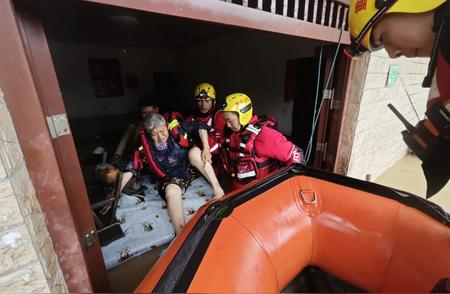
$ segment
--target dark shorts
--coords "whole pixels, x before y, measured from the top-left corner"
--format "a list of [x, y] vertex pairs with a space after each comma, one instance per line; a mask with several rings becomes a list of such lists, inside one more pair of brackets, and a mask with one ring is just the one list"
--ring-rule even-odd
[[193, 170], [191, 170], [191, 174], [190, 178], [186, 179], [178, 178], [176, 177], [168, 179], [165, 179], [160, 186], [159, 194], [164, 199], [162, 200], [166, 201], [165, 195], [165, 191], [166, 187], [170, 184], [176, 185], [176, 186], [180, 187], [183, 195], [188, 187], [189, 187], [193, 180], [195, 180], [198, 176], [198, 174]]
[[172, 184], [177, 186], [181, 188], [182, 194], [184, 194], [186, 190], [189, 186], [191, 183], [193, 179], [186, 179], [176, 178], [177, 177], [169, 179], [165, 181], [164, 181], [161, 189], [163, 193], [162, 193], [163, 195], [166, 188], [169, 184]]

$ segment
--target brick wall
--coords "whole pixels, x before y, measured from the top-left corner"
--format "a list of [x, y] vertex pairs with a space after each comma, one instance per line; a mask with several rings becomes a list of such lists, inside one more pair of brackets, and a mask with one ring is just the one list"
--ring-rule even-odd
[[[385, 50], [362, 57], [369, 58], [366, 76], [355, 77], [365, 82], [359, 93], [359, 111], [355, 123], [350, 158], [348, 162], [347, 176], [365, 179], [368, 174], [373, 180], [380, 175], [391, 166], [407, 152], [407, 147], [403, 142], [400, 132], [405, 129], [402, 124], [386, 105], [391, 102], [413, 125], [418, 121], [413, 108], [408, 98], [409, 95], [421, 119], [423, 118], [429, 89], [420, 87], [426, 74], [429, 60], [425, 58], [406, 59], [408, 58], [389, 59]], [[390, 65], [399, 65], [399, 73], [394, 87], [387, 87], [386, 82]]]
[[3, 93], [0, 88], [0, 292], [68, 292], [47, 228], [44, 217], [34, 191], [9, 112], [5, 103]]

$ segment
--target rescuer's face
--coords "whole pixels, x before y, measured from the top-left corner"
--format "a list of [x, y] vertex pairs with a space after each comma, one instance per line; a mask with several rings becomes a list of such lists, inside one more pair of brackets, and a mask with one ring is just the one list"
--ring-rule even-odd
[[196, 98], [195, 101], [198, 111], [203, 114], [208, 114], [212, 109], [214, 105], [214, 103], [212, 99], [210, 98]]
[[434, 23], [434, 11], [425, 13], [396, 13], [386, 14], [373, 28], [371, 36], [371, 41], [374, 46], [378, 46], [383, 45], [390, 57], [395, 58], [402, 56], [409, 57], [428, 57], [431, 55], [435, 34], [432, 30]]
[[222, 114], [227, 126], [233, 131], [235, 132], [239, 132], [241, 128], [241, 126], [239, 122], [239, 118], [238, 114], [234, 112], [224, 111]]

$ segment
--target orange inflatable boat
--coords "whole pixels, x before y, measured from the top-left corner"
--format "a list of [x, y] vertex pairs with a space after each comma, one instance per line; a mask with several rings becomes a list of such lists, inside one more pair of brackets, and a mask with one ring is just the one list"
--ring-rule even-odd
[[284, 169], [253, 185], [226, 196], [223, 200], [202, 208], [174, 241], [137, 288], [135, 292], [192, 292], [196, 293], [259, 292], [301, 291], [301, 288], [286, 288], [304, 273], [304, 269], [313, 267], [362, 291], [377, 292], [413, 292], [445, 291], [450, 285], [450, 216], [438, 206], [419, 197], [379, 185], [299, 166]]

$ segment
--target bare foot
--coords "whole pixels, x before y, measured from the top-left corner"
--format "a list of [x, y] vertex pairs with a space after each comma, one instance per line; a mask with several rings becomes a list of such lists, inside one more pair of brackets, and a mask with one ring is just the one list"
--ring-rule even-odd
[[184, 226], [185, 225], [179, 225], [175, 227], [174, 225], [175, 236], [176, 235], [177, 237], [182, 230]]
[[221, 197], [225, 194], [223, 190], [224, 189], [219, 188], [217, 189], [215, 189], [214, 192], [214, 198], [213, 196], [212, 200], [217, 200], [221, 198], [223, 198]]

